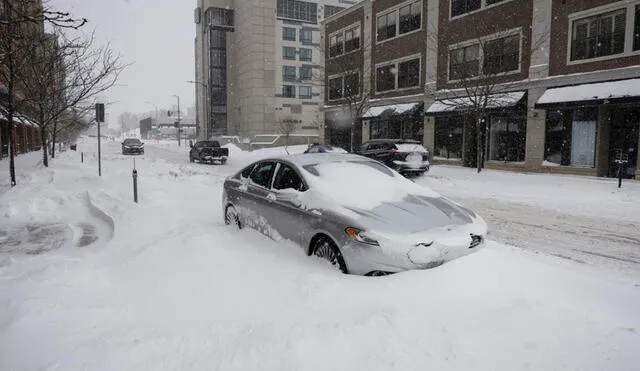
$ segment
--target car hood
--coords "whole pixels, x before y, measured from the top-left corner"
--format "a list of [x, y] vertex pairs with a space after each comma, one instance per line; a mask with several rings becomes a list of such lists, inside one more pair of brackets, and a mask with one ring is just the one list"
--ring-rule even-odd
[[370, 210], [346, 207], [360, 226], [366, 230], [383, 234], [406, 235], [430, 230], [471, 224], [481, 219], [478, 215], [458, 204], [443, 197], [428, 197], [420, 195], [409, 195], [399, 201], [383, 203]]

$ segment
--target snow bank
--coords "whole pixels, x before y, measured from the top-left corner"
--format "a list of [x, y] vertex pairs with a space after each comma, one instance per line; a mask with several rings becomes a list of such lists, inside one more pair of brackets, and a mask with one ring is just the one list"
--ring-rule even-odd
[[[129, 161], [106, 160], [103, 178], [97, 179], [93, 159], [82, 165], [69, 152], [56, 161], [51, 184], [46, 177], [33, 177], [24, 191], [24, 196], [44, 191], [44, 197], [72, 199], [72, 195], [90, 190], [93, 202], [113, 218], [116, 226], [112, 242], [102, 248], [87, 248], [76, 254], [58, 250], [38, 256], [10, 256], [0, 261], [0, 370], [206, 370], [472, 370], [634, 370], [639, 362], [640, 292], [638, 285], [621, 282], [596, 269], [490, 242], [486, 249], [431, 270], [409, 272], [379, 279], [341, 275], [286, 241], [275, 242], [249, 229], [238, 231], [223, 225], [220, 194], [224, 178], [203, 169], [224, 169], [173, 162], [170, 152], [163, 152], [169, 160], [147, 156], [138, 158], [141, 196], [139, 205], [131, 201]], [[5, 216], [7, 201], [15, 191], [0, 196], [0, 214]], [[118, 152], [118, 143], [106, 146], [106, 152]]]

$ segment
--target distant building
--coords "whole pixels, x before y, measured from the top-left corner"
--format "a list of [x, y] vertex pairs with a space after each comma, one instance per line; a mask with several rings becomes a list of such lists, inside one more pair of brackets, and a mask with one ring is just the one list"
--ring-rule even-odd
[[289, 0], [198, 0], [195, 12], [196, 34], [195, 43], [196, 95], [197, 117], [202, 124], [201, 137], [207, 137], [216, 134], [238, 135], [245, 137], [252, 137], [258, 134], [274, 134], [278, 132], [278, 123], [284, 120], [292, 120], [299, 124], [295, 133], [317, 135], [322, 122], [321, 107], [323, 89], [318, 78], [322, 61], [320, 23], [324, 18], [358, 2], [346, 0], [325, 0], [311, 1]]

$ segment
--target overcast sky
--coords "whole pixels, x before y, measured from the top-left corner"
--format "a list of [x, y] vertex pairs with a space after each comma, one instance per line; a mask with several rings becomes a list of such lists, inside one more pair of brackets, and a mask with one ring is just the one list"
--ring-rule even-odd
[[122, 54], [127, 62], [134, 63], [120, 76], [119, 84], [124, 86], [114, 87], [107, 95], [107, 99], [116, 103], [108, 108], [109, 121], [112, 125], [121, 112], [143, 113], [155, 109], [144, 101], [151, 101], [159, 107], [170, 107], [176, 104], [175, 94], [180, 96], [182, 110], [186, 112], [186, 108], [194, 104], [194, 86], [185, 81], [194, 79], [194, 46], [195, 26], [193, 22], [193, 12], [195, 1], [183, 0], [50, 0], [49, 5], [59, 11], [69, 11], [76, 17], [88, 18], [89, 22], [85, 27], [86, 31], [95, 30], [99, 43], [111, 42], [114, 50]]

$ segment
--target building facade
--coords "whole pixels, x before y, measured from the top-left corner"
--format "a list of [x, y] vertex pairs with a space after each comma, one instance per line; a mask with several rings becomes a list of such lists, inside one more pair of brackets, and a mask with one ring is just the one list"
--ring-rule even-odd
[[284, 122], [295, 123], [296, 134], [318, 135], [323, 119], [319, 109], [322, 101], [323, 85], [318, 82], [319, 70], [323, 60], [321, 55], [319, 22], [338, 11], [355, 4], [355, 0], [329, 0], [311, 1], [289, 0], [198, 0], [195, 16], [196, 29], [195, 52], [197, 122], [201, 126], [200, 135], [205, 138], [215, 135], [236, 135], [249, 138], [260, 134], [277, 134]]
[[[555, 172], [602, 176], [616, 176], [619, 160], [627, 160], [624, 177], [640, 176], [640, 0], [594, 0], [572, 1], [522, 0], [426, 0], [418, 1], [368, 0], [325, 20], [323, 27], [329, 48], [331, 35], [356, 18], [363, 22], [361, 39], [370, 44], [356, 70], [366, 72], [360, 90], [374, 92], [360, 95], [361, 114], [353, 116], [356, 142], [386, 136], [412, 138], [420, 137], [436, 160], [475, 166], [477, 146], [481, 147], [485, 167], [526, 171]], [[325, 140], [337, 143], [337, 130], [351, 131], [350, 125], [336, 124], [336, 118], [345, 117], [346, 101], [331, 99], [331, 82], [328, 77], [325, 98]], [[327, 53], [325, 63], [328, 71], [337, 60]], [[419, 127], [415, 129], [415, 112], [422, 113]], [[419, 56], [419, 78], [413, 61]], [[389, 48], [384, 46], [386, 39], [391, 39]], [[418, 89], [412, 89], [417, 79], [420, 85]]]

